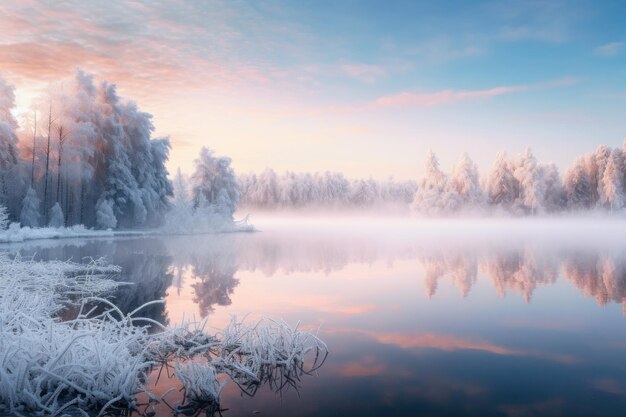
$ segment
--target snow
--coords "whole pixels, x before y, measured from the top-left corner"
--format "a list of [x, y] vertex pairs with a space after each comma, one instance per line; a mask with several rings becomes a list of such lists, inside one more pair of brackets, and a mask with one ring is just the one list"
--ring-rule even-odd
[[0, 231], [0, 242], [4, 243], [21, 242], [29, 240], [52, 239], [81, 238], [89, 238], [112, 237], [126, 234], [128, 232], [108, 230], [99, 230], [89, 229], [81, 225], [55, 228], [55, 227], [34, 228], [26, 227], [20, 227], [19, 223], [12, 223], [8, 229]]

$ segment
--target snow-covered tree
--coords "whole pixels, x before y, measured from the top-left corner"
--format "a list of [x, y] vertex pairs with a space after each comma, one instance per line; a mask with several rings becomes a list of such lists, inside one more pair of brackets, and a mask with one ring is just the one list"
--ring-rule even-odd
[[461, 198], [455, 189], [450, 184], [446, 175], [441, 171], [437, 157], [431, 150], [426, 156], [425, 167], [425, 176], [420, 185], [416, 193], [412, 206], [413, 210], [426, 215], [438, 215], [450, 213], [459, 209], [462, 203]]
[[608, 146], [604, 145], [600, 145], [596, 150], [593, 156], [596, 171], [594, 176], [595, 178], [595, 184], [593, 184], [597, 187], [596, 196], [597, 194], [596, 200], [598, 205], [603, 206], [607, 206], [608, 202], [603, 183], [604, 172], [609, 161], [611, 156], [611, 150]]
[[623, 166], [623, 157], [621, 149], [615, 149], [611, 152], [602, 175], [601, 186], [603, 204], [612, 211], [621, 209], [624, 205], [624, 190], [622, 166]]
[[478, 169], [474, 162], [469, 157], [466, 153], [463, 153], [453, 172], [451, 180], [452, 186], [458, 195], [464, 208], [468, 208], [479, 207], [483, 202], [483, 195], [480, 183]]
[[566, 197], [561, 178], [559, 174], [558, 169], [555, 164], [551, 163], [546, 165], [541, 165], [541, 175], [543, 183], [544, 193], [543, 201], [541, 204], [548, 212], [557, 212], [564, 209], [566, 205]]
[[110, 201], [105, 199], [98, 200], [96, 207], [96, 221], [98, 226], [103, 229], [112, 229], [117, 227], [117, 220], [113, 209], [113, 205]]
[[39, 226], [40, 208], [40, 200], [35, 190], [30, 186], [22, 202], [22, 209], [20, 213], [20, 221], [21, 225], [33, 228]]
[[116, 86], [105, 81], [96, 83], [93, 77], [79, 70], [74, 78], [53, 88], [51, 94], [39, 100], [40, 113], [46, 114], [52, 109], [52, 117], [45, 118], [49, 125], [42, 130], [50, 133], [50, 145], [45, 151], [44, 168], [35, 157], [35, 190], [43, 188], [45, 192], [44, 212], [57, 202], [60, 206], [68, 224], [81, 223], [92, 226], [97, 224], [97, 207], [99, 201], [108, 200], [119, 227], [142, 227], [159, 225], [168, 209], [172, 188], [165, 165], [169, 157], [170, 144], [168, 138], [152, 139], [153, 126], [150, 114], [140, 111], [135, 102], [123, 100], [118, 94]]
[[568, 208], [579, 209], [587, 209], [593, 206], [593, 192], [590, 179], [585, 168], [585, 161], [582, 157], [577, 159], [573, 166], [566, 171], [564, 177], [564, 187], [567, 199]]
[[227, 157], [219, 157], [215, 156], [213, 151], [203, 146], [198, 157], [194, 162], [195, 170], [191, 177], [192, 185], [192, 196], [196, 209], [200, 206], [202, 201], [211, 206], [218, 206], [227, 216], [232, 216], [235, 210], [238, 199], [238, 186], [234, 171], [230, 165], [232, 160]]
[[518, 194], [518, 186], [517, 181], [514, 177], [505, 153], [498, 153], [498, 154], [489, 174], [486, 184], [486, 190], [488, 203], [493, 206], [499, 206], [505, 208], [509, 208], [513, 205]]
[[15, 131], [18, 125], [11, 112], [15, 105], [15, 99], [14, 88], [10, 85], [0, 76], [0, 200], [5, 206], [10, 205], [12, 196], [8, 185], [11, 174], [15, 169], [18, 159], [17, 143], [18, 139]]
[[514, 166], [513, 175], [519, 184], [519, 196], [515, 203], [518, 209], [534, 214], [541, 210], [545, 191], [541, 170], [531, 150], [527, 149], [524, 154], [520, 155], [517, 159]]
[[6, 207], [2, 205], [0, 205], [0, 230], [6, 230], [10, 223], [8, 211]]
[[48, 227], [59, 228], [64, 227], [64, 215], [59, 203], [57, 202], [52, 208], [50, 212], [50, 218], [48, 223]]

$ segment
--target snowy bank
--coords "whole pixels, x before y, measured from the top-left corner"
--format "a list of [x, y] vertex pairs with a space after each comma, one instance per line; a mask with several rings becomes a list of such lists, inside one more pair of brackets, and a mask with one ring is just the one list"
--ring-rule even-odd
[[0, 243], [22, 242], [28, 240], [51, 239], [76, 238], [101, 237], [112, 237], [116, 235], [116, 232], [109, 230], [99, 230], [89, 229], [81, 225], [55, 228], [55, 227], [34, 228], [28, 227], [20, 227], [19, 223], [12, 223], [8, 229], [0, 231]]
[[19, 223], [12, 223], [7, 230], [0, 230], [0, 243], [14, 243], [35, 240], [85, 238], [106, 238], [132, 236], [163, 235], [187, 235], [222, 233], [253, 232], [255, 227], [247, 223], [247, 219], [239, 221], [226, 221], [222, 219], [213, 217], [200, 221], [194, 216], [188, 221], [177, 223], [169, 223], [158, 229], [134, 230], [98, 230], [87, 228], [81, 224], [69, 227], [46, 227], [42, 228], [20, 227]]

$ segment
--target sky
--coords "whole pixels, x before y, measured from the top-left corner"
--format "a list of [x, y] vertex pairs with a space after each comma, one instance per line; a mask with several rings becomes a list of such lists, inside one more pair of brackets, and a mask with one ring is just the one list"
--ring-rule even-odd
[[207, 146], [231, 158], [237, 172], [260, 171], [270, 166], [278, 171], [339, 171], [354, 177], [416, 179], [423, 173], [422, 164], [429, 148], [439, 155], [442, 167], [449, 170], [465, 150], [485, 173], [500, 150], [512, 156], [530, 147], [541, 162], [554, 162], [563, 170], [579, 155], [604, 144], [621, 148], [626, 129], [626, 1], [370, 1], [366, 0], [256, 1], [58, 1], [21, 0], [0, 2], [0, 75], [16, 86], [19, 114], [49, 84], [71, 76], [79, 68], [116, 84], [122, 97], [135, 100], [141, 109], [152, 113], [157, 135], [169, 135], [173, 145], [169, 168], [189, 172], [200, 147]]

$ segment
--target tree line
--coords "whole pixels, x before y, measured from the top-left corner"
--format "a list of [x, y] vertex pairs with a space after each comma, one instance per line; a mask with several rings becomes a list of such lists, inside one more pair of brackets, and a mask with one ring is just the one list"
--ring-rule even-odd
[[577, 158], [561, 178], [556, 164], [539, 162], [530, 149], [512, 158], [500, 152], [485, 177], [481, 179], [477, 166], [465, 152], [449, 173], [444, 172], [435, 153], [429, 150], [424, 163], [424, 177], [419, 181], [397, 181], [392, 178], [384, 181], [369, 179], [348, 179], [339, 173], [298, 173], [288, 172], [280, 175], [268, 168], [260, 174], [245, 174], [238, 177], [239, 200], [241, 206], [266, 209], [311, 207], [316, 208], [352, 208], [379, 207], [387, 205], [403, 205], [419, 215], [433, 216], [452, 215], [456, 213], [473, 213], [480, 214], [502, 212], [517, 215], [533, 215], [566, 211], [600, 209], [617, 212], [626, 206], [626, 142], [625, 149], [613, 149], [603, 144], [594, 151]]
[[531, 215], [564, 211], [601, 209], [613, 212], [626, 207], [626, 150], [601, 145], [593, 152], [579, 156], [561, 177], [556, 165], [539, 163], [530, 149], [512, 158], [501, 152], [485, 177], [481, 179], [476, 164], [464, 153], [449, 174], [443, 171], [435, 154], [431, 151], [426, 155], [423, 178], [419, 181], [350, 179], [338, 172], [278, 174], [269, 168], [259, 174], [236, 175], [228, 157], [218, 156], [210, 149], [203, 147], [194, 163], [194, 171], [189, 179], [179, 173], [172, 183], [166, 167], [171, 147], [169, 138], [153, 138], [154, 128], [151, 115], [140, 110], [135, 102], [121, 99], [114, 85], [78, 70], [73, 79], [57, 86], [36, 100], [19, 127], [13, 113], [15, 102], [14, 88], [0, 78], [0, 202], [1, 226], [10, 221], [29, 227], [82, 225], [101, 228], [157, 227], [167, 223], [174, 229], [185, 230], [176, 224], [185, 224], [190, 228], [197, 228], [199, 220], [232, 222], [237, 207], [266, 209], [289, 208], [341, 208], [404, 207], [422, 215], [437, 216], [468, 212], [483, 213], [504, 212], [516, 215]]
[[287, 172], [281, 175], [269, 168], [258, 175], [253, 173], [240, 175], [238, 179], [238, 185], [241, 196], [240, 203], [241, 207], [263, 208], [263, 209], [312, 207], [317, 208], [360, 208], [399, 205], [405, 206], [411, 202], [417, 189], [417, 184], [413, 181], [397, 181], [392, 178], [382, 181], [371, 179], [348, 179], [343, 174], [335, 172], [313, 173], [301, 173]]

